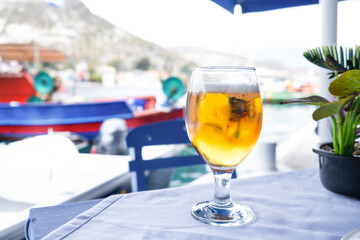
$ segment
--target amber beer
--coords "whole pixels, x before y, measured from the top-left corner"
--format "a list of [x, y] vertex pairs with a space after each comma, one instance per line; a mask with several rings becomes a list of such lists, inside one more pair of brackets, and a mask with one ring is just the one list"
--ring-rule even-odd
[[249, 85], [243, 85], [233, 89], [229, 86], [217, 87], [210, 91], [189, 91], [187, 101], [187, 106], [186, 117], [188, 132], [190, 139], [197, 150], [202, 156], [212, 167], [221, 168], [227, 168], [234, 167], [244, 160], [253, 148], [260, 134], [262, 123], [262, 102], [257, 88], [254, 88]]

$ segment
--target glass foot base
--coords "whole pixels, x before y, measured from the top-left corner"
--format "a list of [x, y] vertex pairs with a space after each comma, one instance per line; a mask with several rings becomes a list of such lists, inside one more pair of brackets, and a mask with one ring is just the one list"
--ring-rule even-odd
[[212, 225], [219, 226], [242, 226], [250, 223], [254, 221], [256, 216], [252, 209], [246, 205], [232, 202], [230, 204], [223, 206], [216, 204], [210, 200], [205, 202], [198, 203], [193, 206], [191, 212], [193, 217], [198, 220], [205, 223]]

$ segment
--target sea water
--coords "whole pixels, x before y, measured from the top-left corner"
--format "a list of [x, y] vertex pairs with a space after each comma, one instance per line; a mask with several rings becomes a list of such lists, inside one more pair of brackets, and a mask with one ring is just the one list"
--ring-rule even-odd
[[316, 108], [315, 106], [294, 104], [295, 105], [264, 104], [263, 109], [263, 127], [261, 132], [261, 136], [262, 140], [272, 142], [280, 142], [286, 139], [296, 132], [298, 129], [312, 121], [314, 121], [312, 118], [312, 113]]

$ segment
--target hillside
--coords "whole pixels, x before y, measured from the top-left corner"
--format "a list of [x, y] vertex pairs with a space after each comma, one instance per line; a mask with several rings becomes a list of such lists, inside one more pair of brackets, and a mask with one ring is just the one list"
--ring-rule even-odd
[[75, 63], [81, 61], [86, 61], [89, 65], [94, 67], [111, 62], [118, 62], [118, 70], [131, 70], [140, 59], [144, 58], [148, 58], [151, 64], [153, 70], [166, 71], [177, 74], [187, 70], [192, 66], [190, 62], [182, 57], [172, 52], [154, 44], [143, 40], [125, 31], [116, 27], [100, 17], [93, 15], [85, 5], [80, 0], [65, 0], [65, 8], [57, 8], [49, 5], [43, 0], [7, 0], [0, 2], [0, 43], [27, 43], [34, 42], [41, 45], [55, 48], [62, 51], [70, 57], [70, 62]]

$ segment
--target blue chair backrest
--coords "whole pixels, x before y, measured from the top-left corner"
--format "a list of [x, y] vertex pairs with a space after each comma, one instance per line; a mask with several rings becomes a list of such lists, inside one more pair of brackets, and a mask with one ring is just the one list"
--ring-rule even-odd
[[133, 161], [129, 161], [129, 169], [132, 174], [132, 178], [131, 183], [133, 192], [146, 190], [146, 185], [145, 170], [152, 170], [164, 168], [170, 168], [202, 164], [206, 163], [199, 155], [193, 156], [178, 156], [148, 160], [144, 160], [142, 154], [142, 148], [145, 146], [149, 146], [171, 144], [189, 144], [190, 142], [186, 131], [184, 119], [176, 119], [178, 120], [165, 121], [144, 125], [133, 129], [130, 131], [126, 139]]

